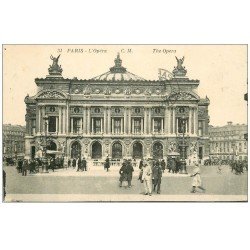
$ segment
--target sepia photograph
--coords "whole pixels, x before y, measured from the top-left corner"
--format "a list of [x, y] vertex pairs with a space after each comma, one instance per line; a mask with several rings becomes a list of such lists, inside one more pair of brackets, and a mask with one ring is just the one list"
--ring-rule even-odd
[[247, 45], [128, 45], [93, 45], [89, 44], [77, 45], [2, 45], [3, 69], [3, 120], [2, 130], [3, 202], [171, 202], [175, 201], [204, 202], [248, 202], [248, 161], [247, 86], [248, 82], [247, 73], [248, 58]]

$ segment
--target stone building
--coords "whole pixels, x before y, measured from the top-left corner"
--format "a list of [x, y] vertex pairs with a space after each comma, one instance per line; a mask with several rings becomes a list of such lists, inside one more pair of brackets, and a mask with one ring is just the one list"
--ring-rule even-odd
[[247, 132], [247, 125], [243, 124], [233, 124], [232, 122], [228, 122], [227, 125], [221, 127], [217, 127], [209, 126], [210, 148], [210, 156], [225, 160], [234, 159], [243, 160], [247, 159], [247, 141], [244, 136]]
[[147, 80], [132, 73], [123, 66], [119, 53], [114, 61], [114, 66], [107, 72], [94, 78], [81, 80], [75, 78], [66, 80], [62, 75], [62, 69], [58, 62], [59, 57], [51, 57], [53, 63], [49, 68], [49, 74], [44, 78], [36, 78], [35, 82], [38, 88], [36, 96], [26, 96], [25, 101], [27, 110], [26, 121], [25, 154], [33, 158], [38, 150], [44, 148], [46, 138], [48, 151], [54, 153], [60, 152], [69, 157], [83, 156], [89, 159], [102, 160], [108, 155], [113, 159], [130, 158], [165, 158], [169, 153], [178, 152], [182, 149], [186, 159], [199, 157], [202, 159], [208, 157], [209, 153], [208, 125], [209, 121], [208, 109], [209, 101], [207, 97], [202, 99], [198, 96], [197, 91], [199, 80], [191, 80], [186, 76], [187, 70], [182, 66], [184, 58], [176, 60], [178, 64], [174, 69], [171, 79], [159, 80]]
[[25, 147], [24, 146], [25, 126], [18, 125], [4, 124], [3, 125], [3, 157], [6, 158], [14, 158], [24, 156], [24, 151]]

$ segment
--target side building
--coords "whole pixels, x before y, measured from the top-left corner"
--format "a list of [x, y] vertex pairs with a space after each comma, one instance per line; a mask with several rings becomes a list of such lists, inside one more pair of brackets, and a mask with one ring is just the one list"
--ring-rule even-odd
[[210, 156], [218, 158], [224, 160], [247, 160], [247, 141], [244, 136], [247, 132], [247, 125], [243, 124], [233, 124], [232, 122], [228, 122], [226, 126], [218, 127], [209, 126], [210, 148]]
[[24, 144], [25, 130], [26, 132], [25, 126], [18, 125], [4, 124], [3, 125], [3, 157], [6, 158], [13, 158], [22, 157], [24, 156], [25, 148]]
[[49, 68], [49, 75], [44, 78], [36, 78], [35, 82], [38, 88], [36, 96], [26, 96], [25, 100], [26, 106], [26, 121], [25, 154], [29, 157], [35, 157], [38, 151], [43, 151], [46, 146], [50, 155], [61, 154], [68, 157], [85, 157], [90, 160], [101, 161], [108, 155], [115, 160], [119, 160], [123, 158], [155, 158], [162, 159], [171, 154], [182, 153], [186, 159], [190, 160], [199, 158], [204, 159], [209, 156], [209, 149], [208, 126], [209, 122], [208, 107], [210, 102], [207, 97], [202, 99], [197, 93], [197, 89], [200, 84], [200, 80], [191, 80], [186, 76], [187, 70], [182, 66], [183, 60], [178, 59], [173, 71], [172, 78], [168, 80], [147, 80], [132, 73], [123, 66], [119, 53], [114, 61], [114, 66], [107, 72], [93, 78], [81, 80], [76, 78], [66, 79], [62, 77], [62, 68], [58, 64], [59, 57], [51, 57], [53, 64]]

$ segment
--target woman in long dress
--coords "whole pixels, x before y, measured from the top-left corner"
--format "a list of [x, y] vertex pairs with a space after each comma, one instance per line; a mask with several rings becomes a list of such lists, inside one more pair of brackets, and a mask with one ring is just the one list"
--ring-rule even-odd
[[193, 174], [190, 175], [190, 177], [193, 177], [192, 184], [192, 188], [191, 193], [195, 193], [196, 191], [197, 186], [200, 189], [205, 192], [205, 188], [203, 187], [202, 186], [201, 173], [200, 168], [198, 163], [195, 163], [195, 168], [194, 166]]

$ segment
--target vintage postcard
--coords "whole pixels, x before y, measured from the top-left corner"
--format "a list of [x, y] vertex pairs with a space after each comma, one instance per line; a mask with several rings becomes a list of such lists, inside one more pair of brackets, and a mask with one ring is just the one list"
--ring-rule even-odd
[[8, 202], [35, 202], [136, 201], [140, 202], [163, 201], [248, 201], [247, 102], [247, 45], [103, 45], [3, 45], [3, 150], [2, 154], [3, 178], [3, 201]]

